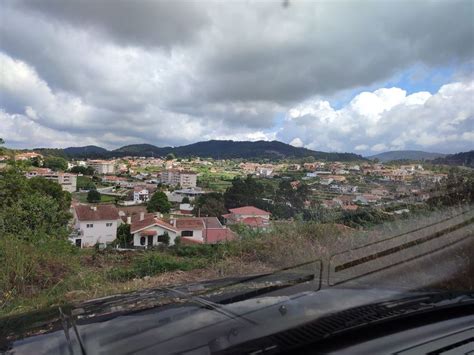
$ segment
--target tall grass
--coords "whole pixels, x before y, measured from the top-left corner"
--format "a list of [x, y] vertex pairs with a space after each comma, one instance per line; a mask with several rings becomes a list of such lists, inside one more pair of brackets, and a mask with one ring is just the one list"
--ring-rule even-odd
[[0, 263], [2, 266], [2, 271], [0, 274], [0, 310], [4, 308], [8, 308], [11, 303], [22, 297], [28, 298], [32, 298], [46, 290], [52, 292], [63, 283], [65, 278], [75, 270], [79, 265], [76, 255], [77, 253], [67, 241], [53, 240], [38, 241], [34, 243], [23, 240], [10, 236], [5, 236], [0, 239]]

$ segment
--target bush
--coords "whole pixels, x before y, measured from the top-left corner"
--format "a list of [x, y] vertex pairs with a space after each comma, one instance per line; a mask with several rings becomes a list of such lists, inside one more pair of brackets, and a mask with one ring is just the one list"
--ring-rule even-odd
[[93, 189], [89, 191], [87, 195], [87, 201], [90, 203], [96, 203], [101, 201], [101, 195], [97, 190]]
[[158, 236], [158, 242], [160, 242], [164, 244], [165, 245], [169, 245], [170, 241], [170, 238], [168, 232], [165, 231], [164, 234]]

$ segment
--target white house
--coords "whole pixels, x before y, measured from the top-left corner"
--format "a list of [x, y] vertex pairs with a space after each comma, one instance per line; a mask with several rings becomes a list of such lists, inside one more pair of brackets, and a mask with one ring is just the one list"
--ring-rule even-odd
[[99, 205], [95, 206], [85, 205], [79, 205], [74, 207], [73, 211], [74, 221], [74, 231], [70, 238], [73, 243], [79, 247], [90, 247], [99, 244], [108, 244], [113, 242], [116, 238], [118, 226], [121, 222], [118, 211], [113, 205]]
[[221, 224], [216, 217], [197, 217], [175, 218], [171, 219], [169, 223], [151, 213], [146, 214], [142, 212], [138, 215], [132, 217], [128, 217], [127, 222], [131, 224], [131, 232], [133, 236], [133, 245], [136, 247], [146, 248], [155, 246], [165, 242], [165, 232], [169, 237], [169, 245], [174, 245], [177, 236], [181, 237], [182, 244], [199, 244], [206, 243], [211, 244], [218, 243], [235, 238], [235, 234], [229, 229]]
[[130, 231], [133, 237], [133, 243], [134, 247], [150, 247], [158, 245], [164, 241], [165, 231], [169, 237], [169, 245], [174, 245], [176, 236], [178, 236], [178, 231], [176, 227], [162, 220], [152, 213], [146, 213], [142, 212], [138, 215], [135, 215], [127, 218], [127, 223], [131, 224]]
[[143, 203], [148, 201], [150, 197], [150, 192], [146, 187], [142, 186], [135, 186], [134, 189], [133, 199], [134, 203]]

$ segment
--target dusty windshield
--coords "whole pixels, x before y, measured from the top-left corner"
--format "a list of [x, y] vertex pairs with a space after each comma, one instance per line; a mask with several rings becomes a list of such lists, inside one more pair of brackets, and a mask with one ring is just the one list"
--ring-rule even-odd
[[[71, 305], [111, 295], [128, 295], [134, 291], [173, 289], [174, 298], [193, 295], [232, 291], [225, 304], [243, 301], [249, 289], [261, 296], [287, 283], [286, 296], [304, 291], [355, 289], [472, 291], [474, 287], [473, 243], [474, 161], [473, 1], [179, 1], [55, 1], [5, 0], [0, 7], [0, 316], [11, 316]], [[137, 296], [127, 309], [156, 306], [157, 295]]]

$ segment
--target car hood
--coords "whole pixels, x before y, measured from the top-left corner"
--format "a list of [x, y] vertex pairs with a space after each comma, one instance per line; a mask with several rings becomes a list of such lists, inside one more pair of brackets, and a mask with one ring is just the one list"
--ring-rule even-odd
[[20, 354], [91, 353], [176, 353], [215, 352], [257, 338], [283, 331], [339, 311], [386, 300], [392, 300], [406, 297], [407, 293], [398, 290], [327, 288], [319, 291], [312, 282], [295, 283], [284, 288], [279, 280], [265, 281], [265, 285], [257, 283], [242, 282], [238, 279], [228, 279], [167, 289], [162, 288], [91, 300], [74, 306], [54, 307], [44, 311], [0, 320], [1, 328], [6, 340], [0, 349]]

